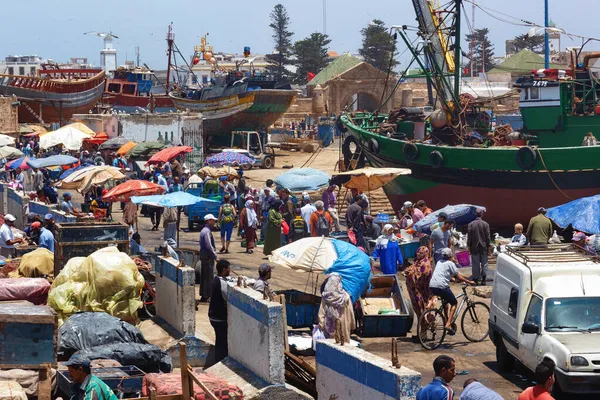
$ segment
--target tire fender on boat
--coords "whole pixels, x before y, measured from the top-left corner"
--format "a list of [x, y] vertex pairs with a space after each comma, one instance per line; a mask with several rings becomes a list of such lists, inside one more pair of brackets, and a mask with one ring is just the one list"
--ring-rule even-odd
[[405, 143], [402, 150], [403, 154], [407, 160], [412, 161], [416, 160], [419, 156], [419, 149], [414, 143], [410, 143], [408, 142], [406, 143]]
[[369, 151], [375, 154], [378, 154], [380, 149], [380, 146], [377, 140], [373, 138], [371, 138], [367, 143], [367, 144]]
[[[352, 159], [355, 159], [357, 153], [360, 156], [357, 162], [357, 168], [361, 168], [365, 166], [364, 157], [364, 153], [362, 153], [361, 146], [358, 141], [354, 136], [350, 135], [351, 136], [347, 136], [342, 145], [342, 152], [344, 160], [344, 164], [348, 167]], [[349, 148], [353, 142], [356, 147], [356, 151], [354, 152]]]
[[429, 159], [430, 163], [433, 168], [439, 168], [443, 166], [444, 164], [444, 158], [442, 154], [438, 151], [432, 151], [429, 155]]
[[520, 147], [516, 154], [516, 163], [520, 168], [525, 170], [530, 169], [536, 165], [537, 159], [537, 154], [534, 149], [528, 146], [523, 146], [525, 147]]
[[336, 122], [338, 128], [340, 132], [345, 133], [346, 133], [348, 129], [345, 127], [341, 120], [341, 118], [338, 118]]

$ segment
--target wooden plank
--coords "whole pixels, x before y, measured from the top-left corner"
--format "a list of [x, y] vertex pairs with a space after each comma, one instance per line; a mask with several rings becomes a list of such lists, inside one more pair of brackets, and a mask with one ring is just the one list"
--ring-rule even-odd
[[52, 388], [51, 373], [49, 364], [44, 364], [42, 369], [39, 370], [39, 375], [38, 396], [38, 400], [51, 400]]
[[288, 335], [287, 315], [286, 310], [286, 300], [284, 295], [278, 295], [280, 304], [282, 304], [283, 308], [282, 315], [284, 329], [283, 327], [284, 341], [284, 350], [287, 351], [289, 350]]
[[45, 306], [9, 304], [4, 303], [0, 305], [0, 323], [13, 323], [36, 324], [53, 324], [57, 322], [57, 314], [52, 308]]
[[[211, 400], [219, 400], [211, 391], [211, 390], [207, 388], [205, 384], [200, 381], [195, 375], [193, 369], [189, 366], [187, 366], [187, 370], [190, 378], [194, 382], [200, 387]], [[193, 388], [192, 386], [192, 390], [193, 392]]]
[[150, 387], [149, 390], [149, 399], [152, 400], [156, 400], [157, 396], [156, 389], [154, 387]]
[[179, 342], [180, 358], [181, 377], [182, 385], [182, 394], [183, 400], [190, 400], [194, 389], [190, 390], [191, 383], [190, 382], [188, 371], [186, 344], [183, 342]]

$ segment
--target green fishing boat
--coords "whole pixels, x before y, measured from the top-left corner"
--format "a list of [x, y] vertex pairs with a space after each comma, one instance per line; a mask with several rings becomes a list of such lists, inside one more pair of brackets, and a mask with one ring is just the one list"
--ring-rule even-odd
[[[459, 42], [452, 39], [460, 36], [460, 0], [455, 0], [455, 8], [443, 14], [433, 9], [427, 0], [413, 0], [419, 23], [419, 36], [430, 39], [422, 50], [411, 48], [406, 27], [398, 27], [398, 32], [413, 54], [436, 93], [438, 110], [426, 117], [421, 111], [407, 108], [389, 115], [374, 113], [346, 113], [339, 118], [339, 127], [348, 134], [342, 147], [346, 164], [359, 167], [367, 163], [374, 167], [409, 167], [412, 175], [398, 177], [383, 188], [396, 211], [406, 202], [423, 199], [434, 209], [450, 204], [468, 203], [486, 205], [486, 219], [496, 228], [508, 227], [517, 222], [526, 223], [540, 206], [549, 207], [565, 203], [569, 200], [600, 193], [600, 145], [583, 146], [583, 141], [594, 144], [594, 138], [587, 136], [588, 132], [598, 133], [600, 127], [600, 83], [589, 62], [600, 54], [587, 56], [581, 66], [565, 71], [551, 70], [533, 71], [531, 76], [518, 79], [514, 87], [520, 91], [520, 108], [524, 125], [522, 131], [499, 145], [488, 139], [489, 124], [477, 103], [459, 94], [460, 68], [454, 68], [454, 63], [461, 55]], [[578, 66], [578, 60], [573, 57], [572, 65]], [[418, 53], [424, 54], [427, 60], [421, 60]]]

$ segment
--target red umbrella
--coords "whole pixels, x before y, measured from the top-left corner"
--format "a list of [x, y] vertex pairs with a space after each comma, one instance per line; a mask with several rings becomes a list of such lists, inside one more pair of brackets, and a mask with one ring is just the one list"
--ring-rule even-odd
[[145, 196], [165, 193], [165, 189], [161, 186], [151, 182], [143, 180], [129, 180], [116, 186], [107, 192], [102, 198], [102, 200], [110, 202], [120, 202], [118, 201], [126, 202], [130, 201], [130, 196]]
[[109, 139], [108, 135], [104, 132], [98, 132], [91, 138], [85, 139], [83, 140], [87, 143], [96, 144], [101, 144], [105, 142]]
[[171, 147], [161, 150], [155, 154], [150, 158], [146, 164], [147, 165], [153, 164], [157, 164], [161, 162], [166, 162], [182, 154], [192, 152], [192, 147], [188, 146], [177, 146], [175, 147]]

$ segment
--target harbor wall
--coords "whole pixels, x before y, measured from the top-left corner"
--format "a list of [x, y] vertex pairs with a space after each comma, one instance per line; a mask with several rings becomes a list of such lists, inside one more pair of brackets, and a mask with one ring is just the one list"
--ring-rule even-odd
[[77, 222], [77, 217], [56, 209], [57, 205], [49, 205], [36, 201], [29, 201], [29, 212], [32, 212], [41, 216], [43, 220], [45, 215], [49, 213], [53, 215], [54, 221], [58, 223], [73, 223]]
[[341, 346], [335, 343], [334, 339], [318, 340], [316, 349], [317, 389], [319, 398], [356, 399], [414, 400], [418, 391], [421, 387], [421, 374], [405, 367], [395, 368], [391, 366], [391, 361], [377, 356], [356, 347], [347, 345]]
[[8, 186], [4, 186], [7, 191], [7, 206], [6, 213], [13, 215], [16, 219], [14, 226], [18, 229], [23, 230], [26, 224], [28, 210], [29, 196], [24, 195], [22, 191], [16, 191]]
[[13, 137], [19, 133], [18, 116], [18, 107], [11, 105], [19, 100], [14, 96], [10, 96], [4, 97], [3, 95], [0, 99], [0, 132], [7, 134], [11, 134]]
[[7, 191], [8, 185], [3, 183], [1, 184], [0, 185], [0, 214], [4, 215], [6, 213], [7, 207]]
[[283, 308], [281, 304], [262, 299], [262, 293], [249, 288], [228, 286], [228, 349], [229, 357], [235, 360], [261, 379], [270, 384], [285, 384], [284, 353], [284, 329]]

